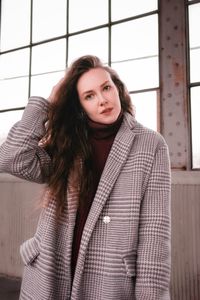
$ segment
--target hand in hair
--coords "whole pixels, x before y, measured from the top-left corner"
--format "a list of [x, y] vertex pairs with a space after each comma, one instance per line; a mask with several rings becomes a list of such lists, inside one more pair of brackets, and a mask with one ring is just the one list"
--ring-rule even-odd
[[62, 93], [65, 87], [66, 78], [67, 74], [67, 71], [64, 76], [65, 77], [63, 77], [59, 80], [57, 84], [54, 85], [48, 98], [47, 99], [49, 102], [54, 103], [58, 100]]

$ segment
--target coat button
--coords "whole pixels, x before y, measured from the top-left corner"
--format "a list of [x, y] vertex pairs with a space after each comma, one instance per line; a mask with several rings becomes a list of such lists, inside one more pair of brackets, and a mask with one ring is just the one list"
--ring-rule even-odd
[[104, 216], [103, 221], [106, 225], [107, 224], [110, 223], [111, 219], [109, 216]]

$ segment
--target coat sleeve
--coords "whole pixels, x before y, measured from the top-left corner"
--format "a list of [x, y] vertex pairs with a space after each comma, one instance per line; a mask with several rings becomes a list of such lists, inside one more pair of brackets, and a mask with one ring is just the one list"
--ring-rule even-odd
[[11, 129], [5, 142], [1, 145], [0, 150], [0, 172], [5, 172], [24, 179], [35, 182], [40, 183], [45, 183], [50, 173], [51, 161], [50, 157], [47, 153], [43, 148], [39, 146], [39, 142], [45, 133], [45, 123], [47, 120], [47, 114], [49, 105], [47, 100], [39, 97], [31, 97], [25, 109], [21, 120], [14, 125]]
[[147, 186], [141, 205], [140, 221], [139, 226], [139, 238], [137, 258], [136, 298], [138, 300], [169, 300], [170, 263], [171, 251], [170, 243], [171, 235], [170, 205], [171, 189], [171, 185], [170, 166], [168, 152], [168, 147], [161, 136], [161, 140], [157, 148]]

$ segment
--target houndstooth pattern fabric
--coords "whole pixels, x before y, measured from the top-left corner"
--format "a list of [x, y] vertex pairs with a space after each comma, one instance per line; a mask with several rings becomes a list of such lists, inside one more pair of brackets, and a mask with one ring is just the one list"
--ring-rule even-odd
[[[130, 114], [126, 113], [122, 124], [117, 134], [103, 171], [95, 197], [84, 228], [73, 283], [71, 281], [70, 263], [73, 234], [77, 209], [76, 192], [68, 190], [66, 202], [66, 207], [56, 224], [55, 217], [55, 200], [51, 199], [49, 205], [42, 210], [36, 233], [32, 238], [24, 242], [20, 249], [21, 256], [25, 266], [20, 296], [21, 300], [126, 300], [169, 300], [170, 260], [170, 172], [168, 150], [166, 143], [161, 135], [140, 125]], [[6, 141], [0, 148], [0, 170], [28, 180], [40, 183], [44, 183], [51, 171], [51, 159], [45, 151], [38, 144], [45, 132], [45, 123], [47, 119], [48, 103], [45, 99], [37, 97], [31, 97], [25, 110], [21, 121], [15, 124], [11, 130]], [[48, 190], [44, 197], [49, 197]]]

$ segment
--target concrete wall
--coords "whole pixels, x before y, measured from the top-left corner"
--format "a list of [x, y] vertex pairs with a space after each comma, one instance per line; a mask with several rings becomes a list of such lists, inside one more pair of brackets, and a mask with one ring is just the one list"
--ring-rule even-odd
[[23, 266], [20, 258], [19, 251], [20, 244], [34, 234], [40, 211], [40, 202], [43, 186], [41, 185], [30, 183], [19, 179], [15, 177], [4, 174], [0, 174], [0, 274], [4, 274], [10, 276], [20, 277], [22, 274]]
[[200, 300], [200, 172], [178, 172], [173, 175], [172, 194], [172, 261], [171, 284], [171, 300]]
[[[199, 256], [200, 243], [200, 172], [173, 172], [172, 179], [172, 265], [171, 288], [171, 299], [176, 300], [195, 300], [200, 299], [200, 254]], [[11, 276], [21, 277], [23, 268], [19, 253], [19, 247], [22, 242], [34, 234], [40, 210], [39, 207], [39, 202], [44, 187], [39, 185], [30, 183], [4, 174], [0, 174], [0, 273]]]

